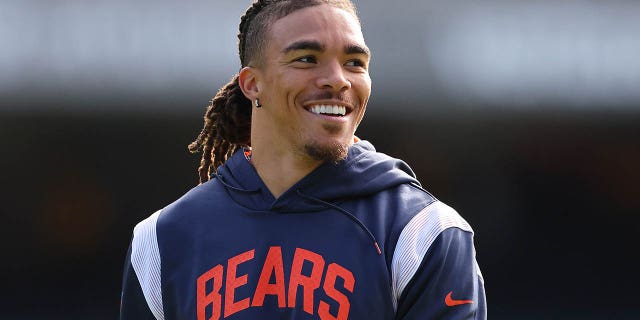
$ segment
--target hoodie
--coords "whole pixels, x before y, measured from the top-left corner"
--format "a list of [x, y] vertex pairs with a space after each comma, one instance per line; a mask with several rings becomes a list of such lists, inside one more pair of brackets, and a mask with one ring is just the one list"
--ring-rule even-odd
[[125, 264], [120, 319], [481, 319], [486, 319], [484, 281], [476, 262], [472, 228], [456, 211], [439, 201], [423, 189], [406, 163], [377, 152], [368, 141], [360, 141], [350, 148], [346, 159], [336, 164], [324, 163], [276, 199], [268, 190], [242, 151], [237, 152], [220, 167], [209, 182], [197, 186], [173, 203], [153, 214], [135, 227]]

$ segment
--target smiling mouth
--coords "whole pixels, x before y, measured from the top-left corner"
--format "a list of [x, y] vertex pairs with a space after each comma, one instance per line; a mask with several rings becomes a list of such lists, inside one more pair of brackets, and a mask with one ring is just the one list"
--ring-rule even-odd
[[314, 105], [310, 107], [307, 110], [315, 114], [331, 116], [340, 117], [344, 116], [351, 110], [348, 110], [345, 106], [331, 105]]

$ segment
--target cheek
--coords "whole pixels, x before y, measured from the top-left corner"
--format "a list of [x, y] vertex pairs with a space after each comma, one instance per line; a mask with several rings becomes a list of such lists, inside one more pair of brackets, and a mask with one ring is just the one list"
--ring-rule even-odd
[[371, 79], [368, 74], [363, 75], [352, 82], [352, 86], [356, 89], [358, 94], [362, 99], [367, 100], [371, 92]]
[[281, 103], [286, 103], [290, 104], [295, 103], [295, 99], [308, 87], [309, 80], [306, 78], [295, 72], [291, 72], [283, 75], [272, 80], [270, 87], [272, 91], [272, 98], [277, 100]]

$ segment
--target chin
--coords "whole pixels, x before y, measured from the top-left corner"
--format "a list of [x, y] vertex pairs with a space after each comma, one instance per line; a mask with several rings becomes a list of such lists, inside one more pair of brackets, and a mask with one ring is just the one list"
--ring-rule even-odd
[[334, 141], [326, 143], [321, 143], [317, 141], [310, 141], [304, 145], [304, 149], [306, 154], [312, 158], [317, 160], [330, 162], [337, 163], [343, 160], [347, 157], [348, 151], [350, 144], [337, 141]]

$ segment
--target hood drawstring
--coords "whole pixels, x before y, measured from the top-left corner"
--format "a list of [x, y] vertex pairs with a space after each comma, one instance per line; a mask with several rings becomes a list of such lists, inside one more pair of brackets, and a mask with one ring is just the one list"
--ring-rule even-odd
[[[382, 254], [380, 247], [375, 237], [371, 231], [366, 227], [366, 225], [354, 215], [346, 210], [336, 205], [311, 196], [306, 195], [299, 189], [295, 190], [299, 196], [303, 198], [320, 204], [326, 207], [333, 208], [347, 217], [357, 224], [361, 229], [365, 231], [373, 243], [378, 255]], [[233, 186], [226, 182], [221, 174], [217, 173], [213, 173], [211, 178], [215, 178], [222, 183], [224, 187], [230, 190], [246, 193], [257, 193], [261, 192], [261, 188], [253, 189], [244, 189]]]
[[354, 215], [346, 210], [334, 204], [324, 201], [323, 200], [306, 195], [298, 188], [297, 193], [298, 195], [305, 199], [319, 203], [323, 205], [334, 209], [340, 212], [349, 218], [353, 221], [358, 225], [359, 225], [361, 229], [365, 231], [373, 242], [378, 254], [381, 255], [382, 253], [380, 248], [375, 237], [369, 229], [365, 226], [363, 222]]

